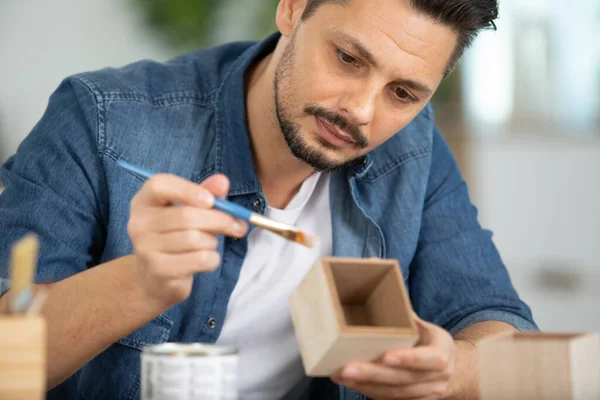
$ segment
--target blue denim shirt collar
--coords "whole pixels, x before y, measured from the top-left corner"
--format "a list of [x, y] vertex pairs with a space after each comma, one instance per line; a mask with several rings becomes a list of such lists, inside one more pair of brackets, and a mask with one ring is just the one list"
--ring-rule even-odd
[[261, 192], [261, 187], [256, 175], [249, 136], [246, 111], [246, 73], [254, 62], [274, 50], [280, 36], [277, 32], [266, 39], [251, 46], [232, 64], [226, 72], [218, 92], [216, 106], [217, 129], [216, 142], [213, 150], [216, 154], [215, 164], [212, 168], [208, 166], [206, 171], [201, 178], [203, 179], [212, 172], [219, 171], [230, 177], [236, 177], [231, 182], [229, 194], [233, 196], [257, 193]]

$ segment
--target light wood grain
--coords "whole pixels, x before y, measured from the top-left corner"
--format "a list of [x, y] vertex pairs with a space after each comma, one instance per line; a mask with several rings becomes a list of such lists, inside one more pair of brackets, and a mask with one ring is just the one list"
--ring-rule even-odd
[[575, 400], [596, 399], [600, 398], [600, 337], [597, 333], [563, 334], [521, 332], [497, 335], [480, 341], [477, 346], [479, 357], [481, 400], [497, 400], [506, 399], [523, 400], [538, 399]]
[[21, 292], [32, 284], [37, 263], [37, 259], [39, 248], [39, 241], [36, 235], [30, 234], [21, 239], [12, 247], [11, 258], [11, 291], [17, 293]]
[[318, 364], [308, 371], [309, 376], [319, 376], [324, 377], [331, 376], [339, 371], [342, 366], [350, 362], [363, 361], [374, 361], [380, 358], [382, 354], [391, 349], [412, 347], [416, 341], [417, 337], [415, 333], [403, 332], [381, 335], [377, 335], [372, 332], [367, 332], [363, 334], [347, 333], [342, 333], [338, 336], [333, 344], [321, 358]]
[[399, 278], [398, 274], [399, 268], [392, 265], [366, 300], [365, 305], [372, 326], [383, 327], [397, 327], [395, 328], [409, 327], [415, 329], [414, 321], [410, 313], [412, 308], [404, 289], [404, 284]]
[[333, 344], [340, 333], [338, 318], [334, 310], [334, 299], [327, 283], [326, 270], [319, 260], [308, 273], [290, 298], [290, 311], [305, 371], [312, 371], [319, 363], [324, 355]]
[[46, 325], [42, 317], [4, 316], [0, 314], [0, 400], [40, 400], [45, 398], [46, 386]]
[[417, 329], [411, 314], [412, 309], [397, 260], [360, 259], [333, 257], [327, 257], [318, 261], [309, 272], [290, 298], [290, 310], [306, 374], [310, 376], [332, 376], [345, 364], [352, 361], [366, 361], [378, 359], [388, 349], [411, 347], [418, 339]]

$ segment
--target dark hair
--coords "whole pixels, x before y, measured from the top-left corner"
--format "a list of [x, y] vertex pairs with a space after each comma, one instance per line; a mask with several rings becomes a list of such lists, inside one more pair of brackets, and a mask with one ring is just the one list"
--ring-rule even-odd
[[[487, 29], [496, 29], [494, 21], [498, 16], [498, 5], [497, 0], [409, 0], [411, 5], [417, 10], [437, 21], [449, 27], [459, 34], [456, 47], [447, 67], [446, 75], [452, 71], [464, 52], [464, 50], [470, 46], [480, 30]], [[336, 3], [341, 5], [348, 4], [351, 0], [307, 0], [307, 4], [301, 17], [302, 20], [306, 20], [322, 5], [326, 3]]]

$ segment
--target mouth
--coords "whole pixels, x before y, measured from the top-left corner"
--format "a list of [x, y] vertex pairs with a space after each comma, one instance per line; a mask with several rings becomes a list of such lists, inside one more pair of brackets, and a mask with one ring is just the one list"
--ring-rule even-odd
[[356, 141], [349, 135], [345, 133], [333, 125], [315, 116], [316, 123], [321, 137], [331, 144], [336, 147], [345, 147], [351, 145], [356, 145]]

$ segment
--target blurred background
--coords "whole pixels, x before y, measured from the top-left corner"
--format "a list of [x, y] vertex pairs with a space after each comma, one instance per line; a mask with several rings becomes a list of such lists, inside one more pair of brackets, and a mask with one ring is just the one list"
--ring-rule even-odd
[[[528, 302], [540, 327], [549, 331], [600, 331], [600, 68], [600, 0], [502, 0], [497, 31], [484, 32], [465, 56], [457, 69], [446, 79], [434, 98], [437, 122], [449, 141], [461, 166], [484, 227], [491, 229], [514, 283], [524, 300]], [[40, 117], [50, 94], [66, 75], [107, 66], [119, 66], [141, 59], [165, 60], [179, 53], [232, 40], [261, 39], [275, 29], [273, 21], [277, 0], [6, 0], [0, 2], [0, 163], [10, 156]]]

